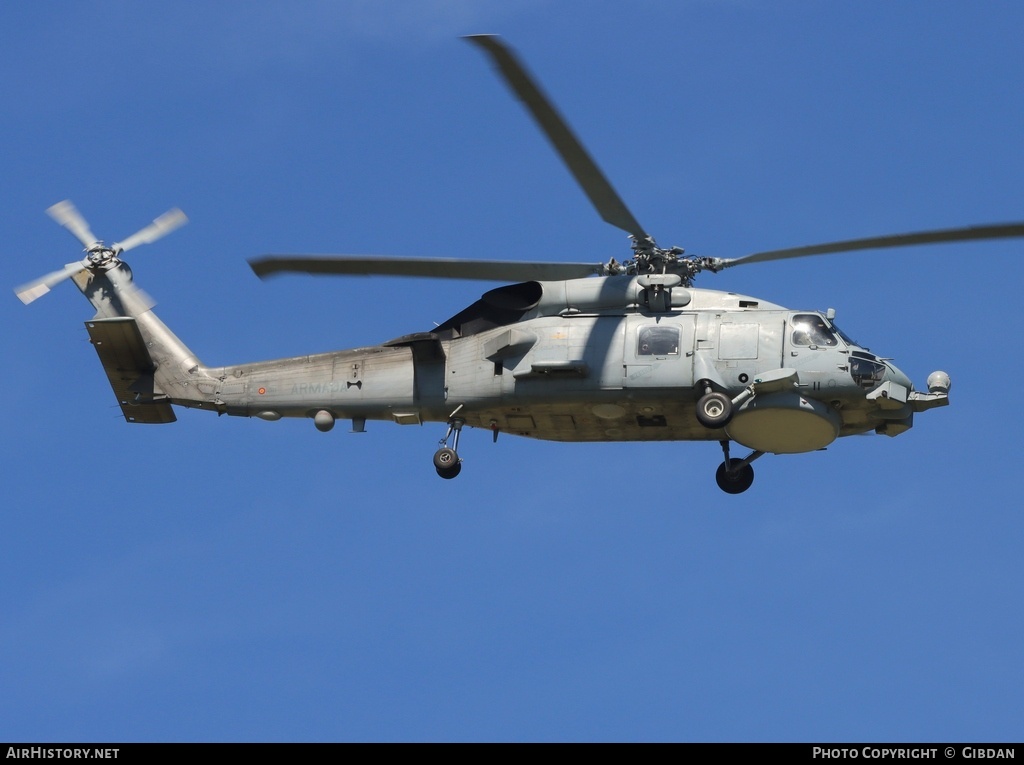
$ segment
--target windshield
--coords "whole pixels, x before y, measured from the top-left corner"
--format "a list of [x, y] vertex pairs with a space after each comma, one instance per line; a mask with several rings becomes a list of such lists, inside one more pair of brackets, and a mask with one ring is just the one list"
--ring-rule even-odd
[[861, 347], [860, 344], [853, 340], [836, 325], [835, 322], [832, 322], [831, 326], [839, 336], [847, 345]]
[[791, 321], [792, 329], [792, 344], [796, 346], [824, 346], [829, 347], [838, 345], [838, 340], [823, 317], [817, 314], [798, 314], [793, 316]]

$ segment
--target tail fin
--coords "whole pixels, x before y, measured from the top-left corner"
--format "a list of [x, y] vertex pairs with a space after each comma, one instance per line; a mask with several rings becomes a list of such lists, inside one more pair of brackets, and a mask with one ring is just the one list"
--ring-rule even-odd
[[130, 269], [122, 261], [104, 271], [82, 271], [71, 278], [96, 309], [96, 315], [85, 325], [126, 419], [129, 423], [169, 423], [176, 419], [170, 404], [173, 399], [188, 400], [190, 383], [205, 371], [197, 357], [151, 310], [153, 303], [133, 282]]

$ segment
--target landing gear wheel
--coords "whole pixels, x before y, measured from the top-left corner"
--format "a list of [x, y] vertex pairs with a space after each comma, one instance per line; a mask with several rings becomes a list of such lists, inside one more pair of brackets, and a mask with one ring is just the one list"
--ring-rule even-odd
[[436, 452], [433, 457], [433, 463], [439, 476], [445, 479], [451, 479], [456, 477], [461, 471], [461, 461], [454, 449], [443, 447]]
[[720, 392], [712, 392], [705, 395], [698, 400], [696, 410], [696, 417], [702, 426], [712, 429], [720, 429], [729, 423], [733, 414], [733, 408], [731, 399]]
[[752, 466], [748, 464], [739, 467], [744, 460], [734, 458], [729, 460], [729, 467], [724, 461], [718, 468], [716, 474], [716, 482], [723, 491], [730, 494], [739, 494], [744, 492], [752, 485], [754, 478], [754, 472]]
[[461, 462], [459, 463], [455, 463], [452, 467], [443, 469], [438, 467], [436, 471], [439, 476], [444, 479], [452, 479], [459, 475], [461, 471]]

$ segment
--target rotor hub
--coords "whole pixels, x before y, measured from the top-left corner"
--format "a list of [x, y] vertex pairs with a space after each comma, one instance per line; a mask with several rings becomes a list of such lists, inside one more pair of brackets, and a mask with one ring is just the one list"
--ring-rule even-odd
[[117, 251], [100, 243], [97, 245], [87, 250], [87, 259], [92, 267], [101, 268], [109, 266], [117, 260]]
[[652, 236], [639, 237], [631, 234], [633, 258], [620, 264], [613, 258], [604, 266], [603, 275], [612, 275], [676, 274], [681, 278], [684, 286], [691, 287], [696, 276], [703, 270], [715, 270], [711, 258], [692, 256], [684, 257], [685, 251], [683, 247], [659, 248]]

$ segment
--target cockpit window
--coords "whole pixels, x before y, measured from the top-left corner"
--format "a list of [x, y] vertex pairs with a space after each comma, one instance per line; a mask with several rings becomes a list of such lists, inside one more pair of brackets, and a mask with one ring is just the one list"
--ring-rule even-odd
[[839, 327], [838, 327], [834, 321], [830, 323], [832, 328], [847, 345], [852, 346], [860, 347], [860, 344], [855, 341], [851, 338]]
[[662, 326], [641, 327], [639, 332], [637, 352], [637, 356], [657, 356], [678, 355], [680, 334], [678, 327]]
[[876, 361], [858, 356], [852, 356], [850, 360], [850, 369], [851, 375], [856, 383], [863, 388], [870, 390], [874, 388], [883, 380], [886, 369], [884, 365]]
[[792, 329], [792, 343], [796, 346], [822, 346], [831, 347], [839, 344], [836, 336], [827, 324], [824, 318], [816, 314], [798, 314], [793, 316], [791, 321]]

